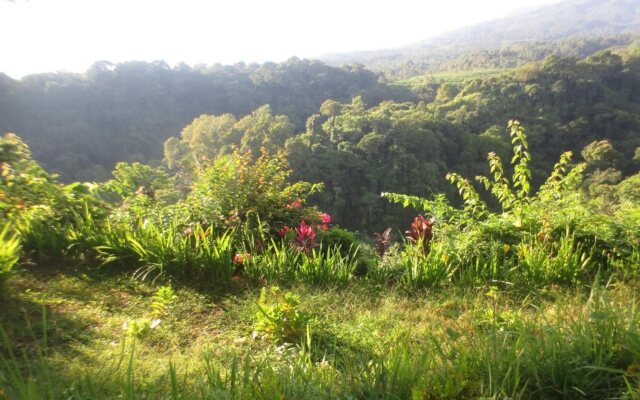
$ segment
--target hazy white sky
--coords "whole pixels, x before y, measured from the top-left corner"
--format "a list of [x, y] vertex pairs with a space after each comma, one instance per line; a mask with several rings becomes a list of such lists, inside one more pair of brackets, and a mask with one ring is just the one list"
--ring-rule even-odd
[[282, 61], [292, 56], [311, 57], [331, 52], [378, 49], [407, 44], [450, 30], [511, 14], [518, 9], [552, 3], [558, 0], [327, 0], [317, 1], [295, 0], [172, 0], [0, 0], [0, 71], [17, 78], [30, 73], [56, 71], [83, 71], [95, 61], [164, 60], [171, 64], [183, 61], [189, 64]]

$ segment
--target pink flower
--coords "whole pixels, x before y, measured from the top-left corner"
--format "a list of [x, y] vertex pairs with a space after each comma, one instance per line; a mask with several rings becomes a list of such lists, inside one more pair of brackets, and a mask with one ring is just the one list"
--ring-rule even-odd
[[322, 223], [325, 224], [331, 223], [332, 219], [330, 214], [326, 213], [321, 213], [320, 216]]
[[286, 236], [286, 234], [290, 231], [290, 227], [286, 226], [283, 227], [283, 228], [279, 230], [278, 234], [282, 237]]
[[329, 229], [329, 228], [327, 224], [320, 224], [315, 227], [319, 230], [326, 231]]

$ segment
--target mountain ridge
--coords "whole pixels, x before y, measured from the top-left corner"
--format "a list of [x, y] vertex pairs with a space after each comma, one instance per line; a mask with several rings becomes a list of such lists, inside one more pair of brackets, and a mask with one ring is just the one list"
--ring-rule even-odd
[[425, 64], [425, 70], [444, 59], [451, 59], [469, 52], [504, 48], [511, 46], [525, 46], [543, 43], [555, 43], [577, 38], [588, 39], [640, 33], [640, 0], [567, 0], [502, 18], [443, 33], [439, 35], [399, 47], [377, 50], [326, 54], [318, 57], [325, 62], [332, 65], [359, 63], [376, 70], [380, 70], [400, 62]]

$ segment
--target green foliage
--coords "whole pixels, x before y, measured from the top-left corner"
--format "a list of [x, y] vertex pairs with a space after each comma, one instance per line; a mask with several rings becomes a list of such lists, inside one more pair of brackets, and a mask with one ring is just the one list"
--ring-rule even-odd
[[[416, 196], [382, 193], [390, 201], [419, 208], [436, 216], [435, 235], [437, 246], [423, 257], [409, 257], [411, 267], [402, 276], [411, 282], [425, 280], [420, 277], [423, 270], [428, 278], [433, 269], [436, 277], [425, 281], [446, 281], [452, 276], [447, 270], [456, 271], [454, 277], [462, 281], [475, 281], [479, 279], [499, 279], [535, 286], [555, 283], [568, 284], [592, 279], [597, 268], [619, 268], [617, 258], [627, 258], [625, 264], [631, 262], [637, 243], [633, 235], [623, 233], [630, 222], [633, 226], [635, 211], [630, 206], [621, 206], [627, 213], [627, 223], [610, 214], [606, 215], [596, 209], [576, 191], [586, 164], [570, 166], [571, 152], [564, 153], [547, 179], [535, 194], [530, 194], [531, 181], [530, 160], [526, 133], [520, 124], [512, 121], [510, 125], [514, 155], [511, 162], [514, 173], [511, 179], [505, 178], [505, 169], [499, 156], [494, 153], [489, 154], [490, 177], [480, 176], [476, 178], [496, 199], [501, 209], [500, 213], [491, 212], [470, 181], [453, 172], [447, 176], [458, 188], [464, 202], [464, 208], [457, 212], [451, 210], [442, 197], [430, 201]], [[451, 260], [452, 266], [445, 268], [431, 255], [437, 248], [440, 253], [446, 248], [445, 256], [456, 255]]]
[[87, 212], [102, 215], [106, 214], [105, 206], [94, 194], [95, 186], [88, 184], [72, 184], [64, 186], [58, 183], [55, 176], [50, 175], [36, 162], [32, 159], [29, 148], [20, 138], [13, 134], [7, 134], [0, 141], [0, 163], [2, 170], [0, 181], [0, 221], [11, 222], [14, 228], [19, 234], [24, 251], [32, 253], [37, 257], [52, 258], [63, 256], [71, 244], [68, 235], [69, 227], [78, 220], [78, 216]]
[[348, 253], [352, 250], [356, 250], [358, 246], [358, 242], [354, 233], [342, 228], [333, 227], [325, 231], [321, 230], [318, 231], [316, 240], [322, 244], [326, 248], [338, 247], [343, 253]]
[[134, 273], [141, 278], [154, 277], [165, 274], [178, 279], [188, 279], [210, 284], [228, 283], [235, 269], [233, 262], [233, 231], [225, 231], [216, 234], [211, 228], [206, 230], [198, 225], [194, 228], [181, 228], [181, 223], [171, 223], [167, 228], [148, 223], [141, 222], [133, 226], [122, 224], [108, 224], [101, 230], [96, 233], [101, 244], [95, 247], [104, 264], [118, 263], [128, 269], [137, 268]]
[[357, 249], [351, 249], [344, 255], [339, 246], [323, 246], [310, 250], [309, 254], [293, 249], [286, 243], [273, 240], [260, 250], [254, 249], [247, 252], [252, 255], [243, 264], [243, 274], [254, 282], [279, 282], [283, 283], [300, 282], [309, 284], [333, 286], [338, 285], [344, 285], [351, 281], [360, 264]]
[[123, 162], [119, 162], [112, 173], [113, 179], [106, 183], [104, 187], [109, 190], [116, 192], [122, 199], [127, 200], [135, 196], [145, 195], [152, 200], [162, 200], [172, 195], [173, 180], [162, 168], [155, 168], [135, 162], [130, 164]]
[[[514, 154], [511, 160], [513, 175], [510, 181], [505, 176], [505, 171], [500, 157], [491, 151], [488, 156], [488, 161], [492, 177], [480, 176], [475, 177], [496, 199], [502, 210], [503, 215], [509, 215], [521, 219], [524, 205], [551, 199], [558, 199], [571, 184], [575, 184], [584, 168], [583, 164], [568, 170], [572, 152], [563, 153], [559, 161], [554, 167], [550, 175], [535, 195], [530, 195], [532, 174], [529, 165], [531, 158], [528, 149], [528, 143], [524, 128], [516, 121], [510, 121], [509, 125], [511, 133]], [[445, 217], [448, 222], [454, 222], [458, 218], [462, 218], [465, 223], [492, 217], [487, 206], [469, 180], [456, 173], [447, 173], [447, 180], [456, 185], [464, 203], [463, 214], [457, 214], [451, 211], [447, 205], [442, 203], [447, 201], [441, 196], [432, 201], [415, 196], [392, 193], [382, 193], [382, 196], [393, 202], [401, 204], [405, 207], [412, 206], [434, 214], [441, 218]]]
[[633, 203], [638, 204], [640, 203], [640, 173], [634, 175], [627, 178], [618, 184], [616, 189], [616, 193], [621, 201]]
[[173, 289], [169, 286], [162, 286], [158, 288], [152, 297], [152, 302], [150, 305], [151, 310], [150, 315], [153, 318], [157, 319], [161, 318], [165, 316], [167, 312], [167, 308], [174, 302], [178, 299]]
[[[282, 63], [220, 65], [191, 67], [184, 64], [172, 67], [163, 62], [129, 62], [117, 64], [97, 62], [83, 74], [71, 73], [36, 74], [26, 81], [14, 80], [4, 75], [0, 83], [0, 96], [3, 100], [0, 134], [10, 131], [19, 132], [39, 156], [38, 160], [53, 170], [61, 172], [64, 181], [89, 181], [109, 179], [109, 170], [120, 161], [149, 164], [162, 159], [162, 144], [167, 138], [180, 132], [186, 123], [198, 115], [228, 115], [244, 116], [268, 103], [276, 116], [287, 115], [291, 128], [303, 129], [305, 120], [328, 98], [345, 101], [360, 93], [376, 103], [389, 98], [411, 98], [411, 92], [394, 90], [379, 82], [374, 73], [361, 67], [333, 67], [316, 60], [303, 60], [292, 58]], [[201, 144], [215, 146], [218, 136], [210, 135]], [[219, 132], [226, 132], [223, 124]]]
[[15, 272], [14, 268], [19, 259], [21, 247], [18, 237], [10, 234], [10, 225], [5, 225], [0, 231], [0, 296], [2, 294], [6, 280]]
[[264, 152], [254, 161], [251, 153], [241, 153], [237, 151], [228, 156], [222, 156], [198, 173], [194, 182], [194, 187], [187, 200], [195, 220], [219, 228], [235, 227], [243, 223], [249, 223], [256, 228], [259, 222], [273, 228], [297, 224], [300, 220], [315, 221], [319, 213], [313, 209], [303, 207], [306, 198], [322, 189], [322, 184], [313, 184], [305, 182], [287, 183], [291, 172], [283, 152], [271, 156]]
[[[402, 103], [416, 98], [392, 95], [371, 73], [360, 66], [333, 68], [305, 60], [292, 60], [279, 64], [189, 69], [185, 67], [172, 69], [161, 63], [98, 64], [82, 79], [63, 74], [42, 76], [27, 83], [7, 81], [0, 89], [10, 94], [6, 103], [24, 111], [7, 113], [5, 129], [17, 129], [31, 144], [40, 161], [63, 174], [64, 179], [108, 179], [108, 170], [119, 161], [155, 163], [162, 158], [160, 141], [184, 131], [166, 142], [165, 157], [176, 177], [175, 181], [182, 194], [188, 193], [194, 173], [220, 155], [230, 155], [234, 146], [257, 157], [262, 146], [272, 153], [287, 148], [294, 181], [323, 182], [327, 191], [309, 197], [309, 201], [334, 215], [341, 225], [350, 229], [380, 231], [391, 225], [396, 229], [409, 214], [387, 206], [377, 195], [383, 190], [396, 193], [412, 193], [424, 198], [439, 192], [451, 194], [444, 176], [446, 171], [456, 171], [466, 179], [481, 174], [485, 155], [492, 150], [505, 161], [504, 126], [509, 118], [524, 118], [529, 131], [527, 150], [538, 155], [529, 164], [531, 190], [539, 186], [560, 155], [559, 148], [577, 153], [590, 142], [607, 143], [618, 149], [619, 160], [613, 163], [619, 174], [611, 174], [608, 167], [600, 170], [599, 180], [621, 180], [635, 172], [634, 151], [639, 146], [635, 134], [640, 128], [634, 115], [638, 104], [637, 53], [633, 48], [616, 48], [587, 59], [583, 58], [601, 48], [631, 42], [630, 38], [580, 39], [562, 45], [565, 54], [576, 55], [576, 59], [555, 57], [500, 74], [461, 74], [457, 77], [425, 76], [414, 90], [421, 103]], [[488, 63], [497, 60], [519, 60], [520, 56], [503, 49], [466, 56], [459, 69], [474, 68], [476, 56]], [[544, 44], [532, 45], [528, 59], [538, 59], [551, 51]], [[447, 92], [453, 85], [459, 89], [455, 97], [433, 102], [437, 91]], [[166, 87], [183, 88], [188, 94], [199, 80], [208, 83], [193, 97]], [[160, 104], [142, 109], [132, 97], [152, 98]], [[42, 90], [37, 102], [25, 87], [57, 87], [54, 91]], [[95, 93], [99, 107], [88, 117], [85, 104]], [[506, 164], [504, 177], [510, 179], [514, 171]], [[111, 121], [106, 131], [101, 121]], [[515, 193], [527, 188], [515, 185]], [[199, 116], [183, 128], [195, 114]], [[123, 90], [112, 91], [114, 84]], [[51, 140], [52, 135], [66, 140]]]
[[456, 269], [451, 262], [451, 257], [447, 252], [446, 246], [442, 243], [434, 243], [426, 254], [423, 251], [423, 247], [421, 243], [417, 243], [407, 247], [401, 257], [400, 261], [404, 271], [400, 283], [405, 285], [410, 288], [414, 288], [435, 287], [447, 283], [454, 273]]
[[37, 214], [41, 212], [49, 213], [46, 218], [58, 218], [65, 217], [53, 214], [64, 211], [66, 205], [63, 188], [55, 183], [54, 179], [32, 159], [28, 146], [17, 136], [13, 134], [5, 134], [0, 141], [0, 161], [2, 169], [0, 180], [0, 212], [3, 220], [22, 221], [29, 222], [31, 214]]
[[308, 324], [310, 319], [309, 315], [300, 309], [300, 297], [290, 292], [281, 293], [279, 287], [270, 287], [269, 289], [262, 288], [259, 300], [257, 305], [258, 311], [255, 316], [256, 321], [255, 326], [256, 331], [261, 333], [273, 339], [279, 343], [292, 343], [296, 344], [300, 342], [306, 333]]
[[576, 242], [575, 236], [567, 233], [557, 241], [546, 241], [535, 238], [528, 242], [521, 242], [516, 249], [518, 257], [518, 272], [522, 274], [533, 283], [574, 283], [596, 272], [592, 270], [592, 262], [590, 252], [583, 249], [584, 245]]
[[144, 338], [161, 325], [162, 321], [167, 314], [169, 308], [178, 298], [170, 286], [162, 286], [156, 290], [156, 291], [152, 297], [150, 306], [149, 307], [148, 317], [142, 317], [125, 323], [124, 328], [127, 335], [140, 339]]
[[463, 199], [465, 206], [464, 213], [471, 218], [481, 218], [486, 212], [487, 205], [481, 200], [479, 195], [469, 180], [466, 179], [456, 173], [448, 173], [447, 178], [451, 183], [456, 185], [459, 193]]

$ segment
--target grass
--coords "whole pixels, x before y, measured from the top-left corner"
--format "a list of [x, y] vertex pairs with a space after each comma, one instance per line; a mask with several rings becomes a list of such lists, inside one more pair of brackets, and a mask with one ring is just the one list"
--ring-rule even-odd
[[140, 339], [125, 335], [122, 323], [147, 315], [157, 287], [130, 278], [61, 267], [32, 267], [8, 281], [9, 296], [4, 300], [0, 321], [5, 337], [0, 354], [0, 384], [7, 398], [196, 398], [267, 399], [338, 398], [415, 399], [474, 397], [515, 398], [609, 398], [638, 395], [640, 380], [633, 372], [640, 359], [640, 322], [635, 295], [640, 287], [639, 281], [570, 287], [550, 287], [536, 291], [484, 285], [410, 292], [362, 282], [334, 288], [303, 286], [284, 288], [300, 298], [299, 308], [311, 318], [307, 330], [298, 343], [282, 345], [255, 330], [260, 288], [237, 281], [225, 293], [174, 287], [178, 300], [166, 309], [161, 326]]
[[477, 69], [479, 70], [459, 71], [451, 71], [437, 72], [425, 75], [421, 75], [394, 82], [393, 84], [403, 87], [412, 87], [422, 83], [425, 79], [431, 82], [448, 83], [460, 83], [468, 80], [477, 79], [481, 79], [500, 76], [510, 72], [512, 69]]
[[3, 294], [3, 289], [4, 283], [14, 272], [14, 265], [18, 262], [20, 255], [20, 243], [17, 237], [9, 235], [9, 225], [0, 228], [0, 298]]

